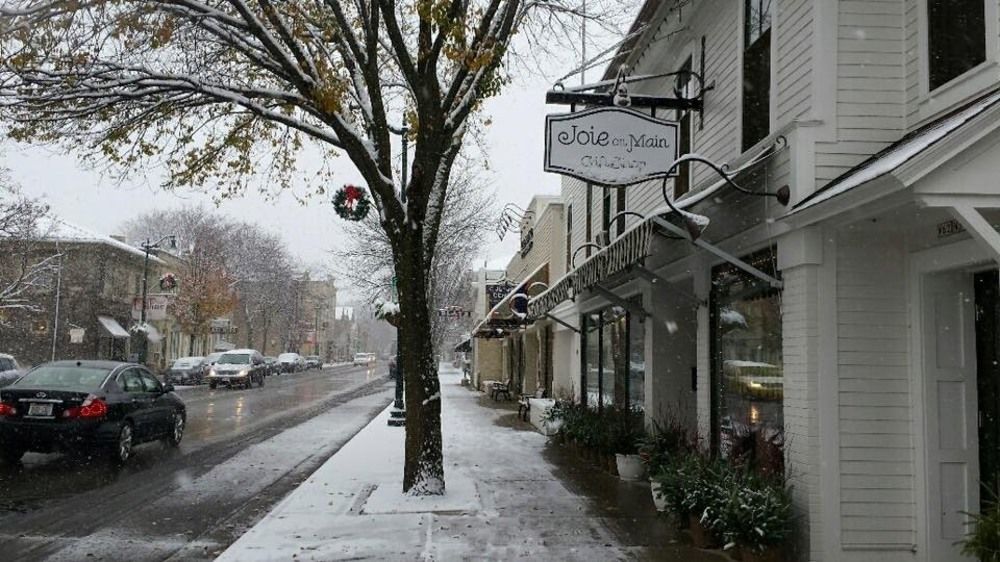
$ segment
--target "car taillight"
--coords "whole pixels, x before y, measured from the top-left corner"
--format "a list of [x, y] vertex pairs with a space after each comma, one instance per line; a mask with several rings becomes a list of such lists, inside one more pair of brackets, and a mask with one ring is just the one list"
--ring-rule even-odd
[[0, 403], [0, 417], [14, 416], [17, 412], [17, 410], [13, 405], [5, 403]]
[[104, 416], [108, 413], [108, 408], [105, 401], [90, 394], [86, 399], [79, 407], [74, 407], [66, 409], [63, 413], [63, 417], [70, 418], [99, 418]]

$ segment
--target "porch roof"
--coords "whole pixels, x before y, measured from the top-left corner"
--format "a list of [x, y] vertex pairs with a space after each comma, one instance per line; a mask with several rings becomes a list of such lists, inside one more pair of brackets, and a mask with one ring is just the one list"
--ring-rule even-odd
[[913, 131], [830, 182], [792, 207], [786, 217], [837, 197], [862, 186], [876, 179], [894, 172], [903, 165], [924, 153], [941, 141], [962, 129], [978, 116], [1000, 103], [1000, 88], [996, 88], [945, 115], [934, 120]]

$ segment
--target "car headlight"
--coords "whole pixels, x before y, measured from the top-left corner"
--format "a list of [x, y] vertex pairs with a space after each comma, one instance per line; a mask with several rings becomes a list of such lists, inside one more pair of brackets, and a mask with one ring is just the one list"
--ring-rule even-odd
[[215, 369], [214, 368], [210, 368], [208, 373], [210, 377], [211, 376], [216, 376], [217, 374]]
[[247, 375], [249, 371], [247, 369], [243, 369], [239, 372], [239, 376], [245, 376]]

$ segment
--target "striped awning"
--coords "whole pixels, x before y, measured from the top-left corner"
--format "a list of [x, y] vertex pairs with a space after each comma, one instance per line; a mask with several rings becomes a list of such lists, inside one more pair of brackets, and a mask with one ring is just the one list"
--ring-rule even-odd
[[529, 301], [528, 312], [530, 317], [535, 318], [543, 316], [560, 303], [572, 297], [576, 293], [590, 288], [613, 275], [620, 273], [649, 255], [655, 227], [653, 220], [645, 219], [621, 235], [609, 245], [599, 251], [547, 290]]

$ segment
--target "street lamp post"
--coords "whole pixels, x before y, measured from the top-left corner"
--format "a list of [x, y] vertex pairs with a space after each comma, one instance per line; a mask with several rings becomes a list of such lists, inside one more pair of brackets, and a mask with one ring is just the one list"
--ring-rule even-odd
[[[145, 330], [148, 287], [148, 282], [149, 256], [151, 251], [160, 248], [160, 244], [169, 239], [170, 249], [176, 248], [176, 235], [166, 235], [154, 243], [147, 238], [145, 242], [141, 243], [141, 247], [144, 251], [144, 262], [142, 288], [140, 318], [140, 324]], [[138, 361], [141, 365], [146, 363], [148, 352], [148, 333], [145, 333], [141, 341]]]
[[[400, 329], [397, 325], [395, 388], [394, 406], [390, 414], [388, 425], [393, 426], [404, 426], [406, 417], [404, 398], [404, 387], [399, 334]], [[402, 155], [401, 177], [402, 181], [400, 200], [405, 206], [407, 198], [408, 143], [408, 129], [405, 124], [399, 129], [392, 129], [392, 133], [401, 135]], [[396, 290], [398, 303], [398, 286]]]

